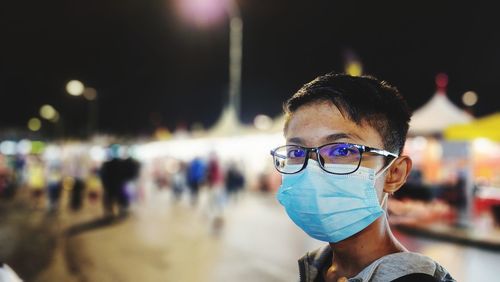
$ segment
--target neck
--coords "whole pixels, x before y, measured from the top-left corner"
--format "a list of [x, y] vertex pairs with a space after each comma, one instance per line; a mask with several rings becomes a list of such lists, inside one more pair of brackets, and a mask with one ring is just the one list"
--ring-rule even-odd
[[388, 254], [407, 251], [397, 240], [392, 233], [387, 221], [386, 216], [382, 215], [376, 221], [360, 232], [348, 238], [337, 243], [330, 243], [333, 251], [333, 260], [331, 265], [326, 274], [326, 281], [329, 281], [327, 276], [340, 277], [353, 277], [374, 261]]

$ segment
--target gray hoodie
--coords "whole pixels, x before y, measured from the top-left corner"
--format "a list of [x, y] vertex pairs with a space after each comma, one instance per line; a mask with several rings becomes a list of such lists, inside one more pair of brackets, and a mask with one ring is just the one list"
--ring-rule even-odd
[[[387, 255], [378, 259], [369, 265], [354, 277], [348, 279], [349, 282], [387, 282], [412, 273], [424, 273], [432, 276], [442, 282], [455, 282], [446, 269], [430, 258], [417, 253], [409, 252], [401, 252]], [[329, 245], [314, 251], [308, 253], [299, 260], [300, 282], [306, 282], [323, 281], [322, 279], [316, 280], [325, 267], [329, 267], [332, 260], [333, 253]]]

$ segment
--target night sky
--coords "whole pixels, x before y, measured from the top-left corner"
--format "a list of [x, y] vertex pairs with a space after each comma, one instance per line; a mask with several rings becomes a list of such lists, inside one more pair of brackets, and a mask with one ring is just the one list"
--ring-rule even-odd
[[[198, 121], [208, 128], [216, 121], [227, 98], [228, 76], [228, 22], [226, 16], [206, 27], [197, 25], [180, 14], [173, 0], [84, 0], [19, 1], [2, 1], [0, 9], [0, 95], [1, 99], [0, 128], [25, 127], [28, 118], [36, 116], [41, 105], [52, 104], [59, 110], [69, 133], [76, 134], [86, 125], [89, 103], [82, 97], [71, 97], [65, 91], [65, 83], [72, 79], [77, 79], [98, 90], [99, 131], [120, 134], [151, 134], [158, 125], [173, 130], [180, 125], [189, 126]], [[242, 121], [249, 124], [256, 114], [279, 115], [283, 101], [302, 85], [318, 75], [333, 71], [343, 71], [345, 54], [352, 51], [363, 63], [364, 72], [388, 81], [399, 88], [414, 110], [422, 105], [435, 93], [434, 75], [444, 71], [449, 77], [448, 97], [462, 108], [461, 95], [468, 90], [476, 91], [480, 98], [473, 110], [476, 116], [483, 116], [499, 110], [500, 68], [500, 18], [495, 8], [479, 1], [433, 1], [425, 5], [418, 1], [307, 1], [239, 0], [244, 26], [243, 36]]]

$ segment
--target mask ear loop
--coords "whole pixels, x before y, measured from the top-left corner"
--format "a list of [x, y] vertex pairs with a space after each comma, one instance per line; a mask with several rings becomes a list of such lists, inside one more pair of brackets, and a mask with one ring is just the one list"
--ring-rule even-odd
[[385, 204], [386, 206], [388, 199], [389, 193], [385, 192], [383, 192], [384, 194], [381, 204], [380, 204], [383, 209]]
[[[377, 178], [388, 170], [391, 166], [396, 160], [398, 158], [394, 158], [387, 166], [380, 171], [375, 174], [375, 179]], [[384, 207], [387, 203], [389, 194], [388, 192], [383, 192], [384, 194], [383, 198], [380, 204], [380, 205], [385, 211]], [[391, 195], [393, 194], [391, 193], [390, 193]], [[386, 216], [388, 216], [387, 213]]]
[[375, 179], [377, 178], [388, 170], [397, 159], [398, 158], [394, 158], [394, 159], [390, 161], [390, 163], [381, 170], [375, 174]]

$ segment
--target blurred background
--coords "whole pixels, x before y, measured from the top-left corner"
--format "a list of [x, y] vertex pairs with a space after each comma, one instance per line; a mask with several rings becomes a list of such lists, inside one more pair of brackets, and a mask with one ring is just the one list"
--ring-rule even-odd
[[272, 166], [269, 150], [283, 143], [281, 103], [314, 77], [332, 71], [356, 75], [369, 74], [392, 83], [406, 97], [414, 114], [405, 151], [415, 161], [409, 182], [389, 200], [390, 221], [397, 236], [408, 249], [428, 255], [446, 267], [458, 281], [494, 281], [500, 260], [500, 90], [500, 35], [496, 30], [500, 23], [495, 9], [486, 1], [441, 1], [427, 4], [390, 1], [354, 2], [350, 1], [176, 0], [118, 1], [114, 0], [56, 1], [7, 1], [0, 8], [0, 239], [0, 260], [10, 265], [25, 281], [295, 281], [298, 276], [297, 259], [307, 252], [325, 244], [309, 238], [290, 221], [274, 197], [282, 179]]

